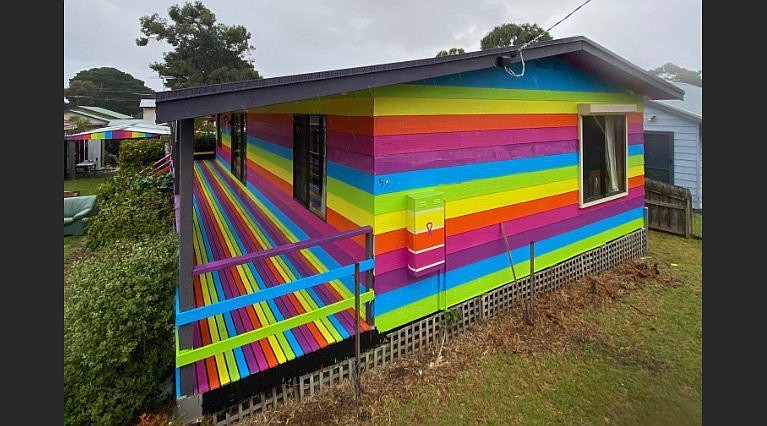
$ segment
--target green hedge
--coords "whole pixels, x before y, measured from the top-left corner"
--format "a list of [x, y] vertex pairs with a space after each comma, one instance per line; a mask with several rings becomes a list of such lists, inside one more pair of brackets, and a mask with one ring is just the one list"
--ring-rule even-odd
[[172, 176], [169, 172], [157, 177], [149, 173], [133, 173], [133, 171], [121, 169], [114, 177], [100, 186], [97, 193], [97, 213], [88, 220], [85, 243], [92, 251], [116, 241], [130, 241], [149, 236], [162, 234], [173, 229]]
[[118, 162], [120, 169], [131, 170], [140, 170], [151, 165], [158, 160], [165, 156], [165, 144], [169, 138], [162, 137], [158, 139], [128, 139], [120, 141], [119, 157]]
[[125, 424], [141, 412], [158, 405], [165, 384], [173, 377], [174, 331], [173, 308], [174, 289], [177, 279], [177, 238], [173, 232], [165, 233], [129, 242], [121, 241], [106, 245], [94, 253], [75, 262], [65, 278], [65, 299], [64, 334], [65, 424]]

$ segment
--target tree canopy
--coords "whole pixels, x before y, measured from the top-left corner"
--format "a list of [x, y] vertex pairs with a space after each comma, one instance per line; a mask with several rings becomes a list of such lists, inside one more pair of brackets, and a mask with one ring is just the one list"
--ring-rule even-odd
[[147, 87], [143, 81], [135, 78], [131, 75], [112, 67], [102, 67], [79, 71], [69, 82], [69, 86], [63, 90], [68, 102], [65, 106], [96, 106], [136, 117], [140, 113], [139, 103], [141, 98], [153, 98], [155, 93], [151, 88]]
[[534, 39], [543, 32], [543, 34], [537, 41], [546, 41], [554, 39], [551, 35], [536, 24], [525, 23], [520, 25], [509, 23], [494, 27], [481, 41], [481, 49], [484, 50], [494, 48], [523, 44]]
[[465, 53], [465, 50], [462, 48], [458, 48], [454, 47], [447, 50], [442, 50], [437, 53], [436, 57], [442, 57], [452, 55]]
[[138, 46], [146, 46], [150, 38], [165, 41], [173, 47], [173, 51], [163, 54], [164, 62], [153, 62], [149, 67], [168, 79], [166, 85], [173, 89], [244, 80], [262, 78], [247, 55], [255, 48], [249, 44], [251, 35], [243, 25], [228, 26], [217, 22], [215, 14], [197, 0], [194, 4], [185, 2], [183, 6], [173, 5], [167, 10], [171, 22], [156, 14], [141, 17], [140, 22], [142, 37], [135, 39]]
[[684, 68], [669, 62], [657, 68], [649, 70], [650, 73], [670, 81], [688, 83], [702, 88], [702, 70], [695, 71]]

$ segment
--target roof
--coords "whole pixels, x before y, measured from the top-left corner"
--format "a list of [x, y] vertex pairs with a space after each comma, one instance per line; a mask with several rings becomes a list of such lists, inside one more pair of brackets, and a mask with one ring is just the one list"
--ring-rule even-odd
[[139, 107], [142, 108], [156, 108], [155, 99], [142, 99], [141, 98]]
[[106, 122], [115, 119], [133, 119], [131, 116], [99, 107], [89, 106], [75, 106], [67, 109], [66, 111], [94, 119]]
[[128, 119], [132, 118], [131, 116], [110, 110], [101, 107], [89, 106], [79, 106], [71, 108], [71, 110], [78, 109], [84, 109], [93, 113], [103, 116], [107, 118], [120, 119]]
[[[223, 112], [293, 101], [389, 85], [494, 67], [496, 58], [502, 55], [512, 56], [512, 62], [519, 62], [518, 46], [506, 47], [439, 57], [287, 76], [227, 83], [161, 92], [157, 93], [157, 122], [166, 122], [186, 118], [191, 118]], [[585, 37], [580, 36], [535, 43], [522, 52], [526, 61], [557, 55], [574, 66], [608, 82], [651, 99], [681, 99], [684, 92], [676, 86], [649, 73]]]
[[674, 85], [684, 90], [684, 99], [678, 100], [647, 100], [651, 105], [660, 107], [667, 111], [692, 119], [696, 121], [702, 122], [702, 88], [691, 84], [679, 82], [673, 82]]
[[75, 128], [76, 127], [74, 123], [69, 120], [65, 119], [64, 120], [64, 126], [63, 130], [70, 130]]
[[130, 120], [119, 120], [121, 123], [66, 136], [66, 139], [73, 139], [77, 140], [90, 139], [119, 139], [140, 138], [153, 137], [159, 135], [170, 135], [170, 128], [164, 125], [160, 125], [147, 121], [139, 119], [132, 119]]

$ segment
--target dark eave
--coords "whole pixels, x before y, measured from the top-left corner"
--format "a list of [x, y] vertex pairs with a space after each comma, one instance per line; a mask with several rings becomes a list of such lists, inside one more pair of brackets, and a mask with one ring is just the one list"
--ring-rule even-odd
[[[496, 57], [516, 52], [520, 46], [507, 47], [448, 56], [312, 73], [237, 82], [159, 92], [156, 98], [156, 111], [158, 123], [213, 114], [343, 93], [494, 67]], [[553, 56], [558, 56], [580, 68], [619, 87], [623, 87], [649, 99], [681, 99], [684, 92], [676, 86], [652, 75], [616, 55], [585, 37], [580, 36], [538, 43], [530, 46], [522, 52], [526, 61]], [[518, 55], [512, 58], [515, 62], [520, 60]]]

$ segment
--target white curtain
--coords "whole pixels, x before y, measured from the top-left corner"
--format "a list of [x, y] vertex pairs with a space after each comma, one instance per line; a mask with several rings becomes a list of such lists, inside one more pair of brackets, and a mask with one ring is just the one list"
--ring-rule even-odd
[[617, 163], [615, 149], [615, 145], [617, 121], [618, 116], [605, 116], [605, 126], [604, 130], [605, 138], [605, 158], [608, 181], [607, 187], [609, 193], [618, 192]]

